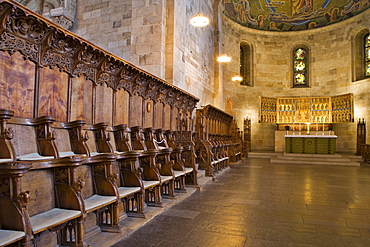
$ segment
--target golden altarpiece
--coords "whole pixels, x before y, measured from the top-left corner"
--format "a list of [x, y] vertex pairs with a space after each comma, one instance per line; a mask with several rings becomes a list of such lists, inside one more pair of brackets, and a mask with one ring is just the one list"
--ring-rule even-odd
[[[332, 132], [334, 123], [342, 123], [353, 122], [354, 111], [353, 106], [353, 94], [344, 94], [344, 95], [321, 97], [287, 97], [281, 98], [261, 97], [260, 123], [264, 123], [277, 124], [277, 132], [275, 135], [275, 151], [284, 151], [288, 153], [308, 153], [331, 154], [335, 153], [337, 136]], [[283, 133], [279, 130], [287, 130]], [[315, 134], [311, 135], [312, 131]]]
[[310, 124], [321, 123], [338, 123], [353, 122], [353, 94], [345, 94], [341, 95], [328, 97], [289, 97], [281, 98], [261, 97], [260, 123], [285, 124], [301, 123], [305, 124], [310, 123]]

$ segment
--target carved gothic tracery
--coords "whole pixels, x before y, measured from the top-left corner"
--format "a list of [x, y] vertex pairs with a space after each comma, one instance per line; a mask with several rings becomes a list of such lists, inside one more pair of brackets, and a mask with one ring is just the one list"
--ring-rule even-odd
[[[57, 66], [60, 70], [65, 72], [72, 76], [84, 76], [97, 85], [105, 83], [106, 85], [114, 90], [124, 89], [131, 95], [138, 95], [145, 99], [162, 102], [185, 111], [192, 111], [199, 100], [193, 96], [179, 89], [156, 77], [137, 68], [125, 61], [114, 56], [87, 42], [67, 31], [60, 29], [50, 22], [39, 17], [24, 8], [4, 0], [0, 4], [0, 16], [3, 16], [3, 22], [0, 28], [0, 50], [6, 51], [12, 54], [17, 51], [21, 53], [25, 58], [32, 61], [40, 66], [47, 66], [52, 67]], [[69, 0], [69, 2], [75, 2], [75, 0]]]

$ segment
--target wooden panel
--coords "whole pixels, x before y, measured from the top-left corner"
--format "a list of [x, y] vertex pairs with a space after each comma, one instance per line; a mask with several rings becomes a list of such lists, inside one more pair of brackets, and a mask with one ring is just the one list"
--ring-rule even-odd
[[178, 121], [179, 113], [178, 115], [179, 111], [178, 108], [174, 107], [172, 110], [172, 112], [171, 117], [172, 117], [170, 129], [175, 131], [176, 129], [177, 131], [178, 125]]
[[[12, 140], [13, 145], [15, 149], [16, 155], [17, 156], [23, 155], [31, 153], [37, 152], [37, 148], [36, 137], [35, 129], [33, 126], [29, 126], [14, 124], [7, 124], [7, 127], [9, 127], [13, 129], [14, 133], [14, 137]], [[28, 138], [23, 138], [26, 137]]]
[[[92, 84], [90, 81], [86, 81], [84, 77], [75, 77], [77, 78], [72, 78], [71, 93], [71, 106], [70, 121], [79, 120], [79, 119], [83, 119], [87, 121], [88, 119], [91, 120], [92, 105], [91, 102], [92, 102], [91, 89]], [[89, 102], [89, 104], [84, 105], [85, 101]]]
[[154, 105], [155, 118], [154, 116], [154, 128], [159, 128], [163, 127], [163, 107], [164, 107], [162, 103], [158, 102]]
[[96, 89], [96, 98], [95, 115], [95, 119], [94, 123], [105, 122], [109, 125], [112, 125], [112, 117], [113, 111], [112, 107], [113, 101], [113, 90], [104, 85], [102, 86], [97, 86]]
[[73, 149], [71, 148], [69, 134], [67, 129], [61, 129], [55, 128], [53, 129], [56, 135], [55, 143], [57, 147], [59, 152], [71, 151]]
[[168, 104], [164, 105], [163, 114], [163, 125], [162, 127], [167, 130], [171, 128], [171, 108]]
[[53, 178], [52, 169], [46, 169], [42, 170], [35, 170], [25, 173], [21, 180], [22, 188], [23, 188], [30, 192], [30, 200], [28, 204], [28, 212], [30, 216], [40, 213], [44, 211], [49, 210], [55, 207], [54, 190]]
[[144, 101], [143, 118], [144, 119], [143, 126], [144, 128], [151, 127], [153, 127], [154, 123], [153, 125], [153, 101], [151, 100], [146, 100]]
[[123, 124], [123, 123], [126, 124], [128, 123], [129, 111], [129, 94], [124, 90], [119, 90], [116, 94], [116, 117], [114, 125]]
[[143, 99], [139, 96], [134, 96], [131, 98], [130, 117], [130, 127], [133, 126], [142, 126], [142, 109]]
[[17, 52], [10, 57], [7, 52], [0, 51], [0, 65], [1, 69], [0, 78], [0, 102], [1, 108], [13, 110], [15, 117], [31, 118], [33, 114], [34, 83], [35, 77], [35, 64], [27, 60], [24, 60], [20, 53]]
[[56, 69], [51, 69], [46, 67], [41, 70], [40, 76], [39, 91], [39, 116], [48, 115], [55, 117], [56, 121], [64, 122], [67, 121], [67, 108], [68, 86], [68, 74], [62, 73]]
[[85, 183], [81, 191], [81, 193], [84, 199], [86, 199], [90, 197], [94, 194], [93, 187], [92, 174], [91, 169], [92, 169], [91, 165], [80, 165], [82, 166], [78, 166], [76, 173], [77, 178], [79, 179], [83, 179], [83, 180]]

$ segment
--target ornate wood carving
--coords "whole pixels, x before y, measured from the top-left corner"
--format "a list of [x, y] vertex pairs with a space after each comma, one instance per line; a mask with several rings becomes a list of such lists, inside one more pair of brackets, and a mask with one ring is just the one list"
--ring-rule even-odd
[[0, 5], [0, 50], [7, 51], [11, 54], [17, 51], [21, 53], [25, 58], [30, 60], [41, 66], [48, 66], [52, 67], [56, 66], [62, 71], [74, 76], [84, 76], [96, 84], [105, 84], [114, 90], [124, 89], [131, 95], [138, 95], [144, 98], [153, 100], [154, 102], [161, 101], [174, 107], [188, 111], [192, 111], [199, 100], [193, 96], [153, 75], [149, 74], [121, 59], [116, 57], [86, 41], [70, 32], [62, 29], [42, 17], [30, 12], [22, 6], [15, 3], [4, 0]]

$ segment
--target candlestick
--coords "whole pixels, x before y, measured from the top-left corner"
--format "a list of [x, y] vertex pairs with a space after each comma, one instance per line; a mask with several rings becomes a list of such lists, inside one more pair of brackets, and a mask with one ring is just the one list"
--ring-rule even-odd
[[310, 123], [306, 123], [307, 125], [307, 135], [311, 134], [310, 133]]

